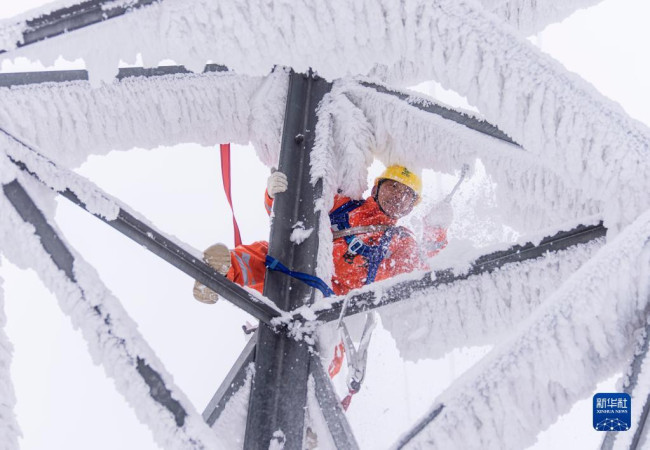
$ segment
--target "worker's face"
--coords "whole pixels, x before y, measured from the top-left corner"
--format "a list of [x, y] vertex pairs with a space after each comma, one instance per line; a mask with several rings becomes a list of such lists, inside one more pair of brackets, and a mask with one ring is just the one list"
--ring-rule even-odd
[[393, 218], [400, 218], [410, 213], [415, 205], [417, 198], [417, 194], [410, 188], [403, 184], [393, 180], [383, 180], [378, 187], [378, 203], [386, 214]]

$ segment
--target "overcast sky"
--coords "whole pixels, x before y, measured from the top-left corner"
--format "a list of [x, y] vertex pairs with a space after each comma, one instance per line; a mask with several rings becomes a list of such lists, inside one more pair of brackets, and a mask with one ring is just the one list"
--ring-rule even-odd
[[[15, 348], [12, 371], [18, 402], [15, 410], [24, 435], [22, 449], [155, 449], [149, 430], [138, 423], [136, 417], [103, 373], [103, 369], [92, 365], [85, 343], [58, 308], [56, 299], [43, 288], [35, 273], [19, 271], [3, 259], [0, 275], [4, 280], [7, 332]], [[195, 302], [191, 296], [192, 280], [66, 201], [61, 201], [56, 221], [70, 243], [89, 261], [137, 322], [142, 333], [200, 413], [245, 343], [240, 327], [248, 317], [224, 301], [211, 307]], [[192, 144], [167, 148], [114, 153], [104, 157], [92, 157], [79, 171], [153, 221], [157, 227], [200, 249], [218, 241], [233, 244], [227, 205], [222, 193], [217, 150]], [[567, 67], [595, 85], [603, 94], [620, 103], [631, 116], [650, 125], [650, 69], [646, 56], [650, 36], [645, 23], [650, 15], [648, 0], [608, 0], [595, 7], [578, 12], [561, 24], [552, 25], [535, 39], [539, 45]], [[444, 361], [400, 364], [390, 337], [379, 330], [372, 345], [383, 348], [382, 360], [375, 360], [369, 370], [363, 398], [354, 400], [363, 404], [349, 413], [364, 442], [372, 442], [373, 436], [398, 436], [404, 427], [396, 425], [392, 431], [380, 426], [383, 417], [395, 424], [395, 399], [406, 398], [405, 411], [398, 413], [404, 423], [412, 423], [427, 408], [440, 387], [434, 388], [427, 382], [434, 376], [457, 377], [469, 360], [460, 352]], [[233, 148], [233, 194], [245, 242], [268, 237], [268, 222], [261, 201], [267, 172], [249, 147]], [[600, 435], [591, 429], [591, 411], [584, 401], [573, 410], [574, 417], [585, 419], [581, 429], [566, 421], [542, 436], [539, 448], [593, 448]], [[2, 2], [0, 17], [8, 17], [48, 2], [33, 0]], [[35, 66], [21, 61], [16, 64], [2, 64], [3, 71]], [[385, 400], [383, 406], [372, 404], [373, 398]]]

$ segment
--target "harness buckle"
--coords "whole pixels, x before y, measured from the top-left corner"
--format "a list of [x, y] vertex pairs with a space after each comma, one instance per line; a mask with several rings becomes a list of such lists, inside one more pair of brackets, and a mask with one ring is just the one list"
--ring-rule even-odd
[[358, 254], [358, 252], [362, 249], [365, 244], [359, 238], [355, 236], [349, 243], [348, 246], [347, 253], [354, 255]]

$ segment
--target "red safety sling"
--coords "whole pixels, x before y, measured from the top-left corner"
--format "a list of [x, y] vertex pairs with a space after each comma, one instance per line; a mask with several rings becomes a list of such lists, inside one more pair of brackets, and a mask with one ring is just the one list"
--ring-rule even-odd
[[220, 144], [221, 167], [223, 184], [226, 197], [230, 205], [233, 220], [234, 238], [235, 247], [242, 244], [240, 232], [235, 216], [231, 194], [231, 175], [230, 152], [230, 143], [226, 144]]

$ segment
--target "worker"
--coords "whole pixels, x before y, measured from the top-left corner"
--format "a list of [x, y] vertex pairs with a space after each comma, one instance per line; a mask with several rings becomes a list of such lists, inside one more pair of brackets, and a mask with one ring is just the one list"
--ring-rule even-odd
[[[423, 241], [418, 245], [411, 231], [396, 224], [399, 219], [409, 214], [421, 199], [423, 183], [417, 174], [402, 165], [391, 165], [375, 180], [370, 197], [364, 200], [354, 200], [347, 196], [336, 195], [330, 217], [332, 228], [334, 274], [331, 281], [331, 288], [336, 295], [347, 294], [350, 290], [403, 273], [427, 268], [424, 260], [435, 255], [447, 245], [446, 229], [451, 221], [451, 209], [448, 203], [440, 202], [424, 219]], [[216, 244], [207, 249], [204, 254], [205, 261], [232, 281], [262, 292], [266, 268], [265, 263], [268, 247], [267, 241], [259, 241], [252, 244], [238, 246], [231, 251], [224, 244]], [[275, 195], [286, 191], [288, 184], [286, 175], [276, 170], [268, 179], [265, 197], [265, 205], [269, 215]], [[193, 294], [197, 300], [207, 303], [215, 303], [218, 298], [217, 294], [196, 281]]]

